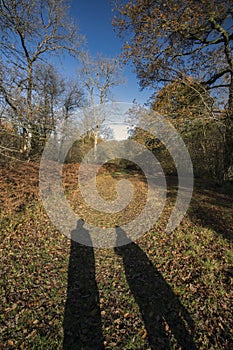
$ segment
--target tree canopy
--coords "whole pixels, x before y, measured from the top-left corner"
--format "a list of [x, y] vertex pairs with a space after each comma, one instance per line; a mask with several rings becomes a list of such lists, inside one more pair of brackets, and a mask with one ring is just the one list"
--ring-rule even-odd
[[131, 60], [135, 68], [141, 87], [151, 86], [157, 90], [170, 83], [191, 79], [203, 87], [204, 95], [209, 91], [221, 109], [225, 110], [225, 128], [226, 126], [224, 161], [226, 171], [233, 166], [233, 86], [233, 5], [231, 0], [207, 0], [203, 3], [195, 0], [146, 0], [131, 0], [118, 6], [118, 14], [114, 19], [113, 24], [118, 30], [121, 37], [125, 38], [124, 51], [125, 60]]
[[119, 16], [114, 18], [114, 24], [119, 30], [120, 34], [127, 39], [123, 49], [127, 59], [132, 59], [142, 86], [153, 85], [160, 83], [165, 83], [173, 81], [180, 77], [189, 76], [195, 77], [201, 81], [209, 88], [218, 85], [230, 86], [233, 68], [232, 46], [233, 42], [233, 8], [232, 1], [208, 0], [203, 3], [192, 0], [176, 0], [158, 1], [132, 0], [125, 5], [119, 6]]

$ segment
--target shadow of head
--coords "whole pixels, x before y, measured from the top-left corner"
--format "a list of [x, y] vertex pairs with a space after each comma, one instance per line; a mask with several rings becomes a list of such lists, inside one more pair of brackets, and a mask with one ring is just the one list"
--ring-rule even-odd
[[83, 245], [91, 247], [93, 246], [91, 238], [88, 230], [84, 228], [85, 221], [83, 219], [79, 219], [77, 222], [77, 225], [75, 230], [71, 231], [71, 240], [75, 242], [79, 243]]
[[122, 255], [122, 250], [127, 249], [128, 245], [133, 243], [133, 241], [127, 236], [125, 231], [119, 226], [115, 226], [116, 232], [116, 236], [115, 251], [118, 255]]

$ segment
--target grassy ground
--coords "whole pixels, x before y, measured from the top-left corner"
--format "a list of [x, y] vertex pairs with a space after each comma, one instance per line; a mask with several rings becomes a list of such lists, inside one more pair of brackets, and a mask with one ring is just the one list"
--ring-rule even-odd
[[[1, 169], [0, 198], [3, 203], [1, 226], [1, 254], [2, 258], [1, 279], [1, 349], [136, 349], [233, 349], [232, 294], [233, 260], [232, 245], [233, 219], [232, 188], [215, 188], [203, 183], [197, 183], [189, 210], [179, 227], [169, 236], [164, 231], [166, 222], [174, 202], [176, 179], [169, 179], [169, 190], [166, 207], [161, 218], [154, 227], [136, 242], [125, 246], [113, 249], [93, 249], [68, 240], [51, 224], [39, 198], [38, 191], [38, 165], [21, 163], [12, 169]], [[123, 215], [98, 217], [98, 225], [103, 226], [121, 224], [123, 218], [129, 220], [140, 211], [145, 202], [146, 184], [141, 174], [131, 172], [122, 174], [116, 169], [110, 168], [98, 175], [98, 189], [106, 199], [114, 195], [114, 185], [120, 178], [129, 178], [136, 188], [132, 203]], [[77, 167], [67, 165], [64, 169], [64, 187], [72, 208], [80, 213], [85, 218], [96, 223], [97, 217], [82, 202], [76, 181]], [[125, 235], [120, 230], [118, 235]]]

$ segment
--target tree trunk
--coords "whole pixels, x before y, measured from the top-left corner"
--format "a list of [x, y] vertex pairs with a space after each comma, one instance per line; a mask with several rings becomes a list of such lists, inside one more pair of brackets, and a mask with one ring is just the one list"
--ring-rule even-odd
[[94, 132], [94, 157], [96, 161], [97, 150], [98, 136], [98, 131], [99, 133], [98, 126], [99, 125], [97, 125]]
[[233, 72], [231, 75], [231, 83], [229, 89], [229, 97], [227, 114], [225, 124], [226, 128], [225, 139], [224, 162], [224, 181], [226, 181], [233, 180]]
[[32, 137], [32, 62], [28, 60], [27, 79], [27, 84], [28, 82], [27, 91], [27, 109], [26, 113], [27, 117], [27, 126], [23, 129], [25, 130], [24, 135], [24, 150], [23, 148], [24, 154], [24, 158], [29, 161], [31, 151]]

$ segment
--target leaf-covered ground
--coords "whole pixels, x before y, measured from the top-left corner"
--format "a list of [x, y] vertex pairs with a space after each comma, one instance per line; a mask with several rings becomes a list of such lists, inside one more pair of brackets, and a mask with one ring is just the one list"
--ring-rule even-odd
[[[2, 210], [1, 215], [1, 337], [0, 348], [5, 349], [133, 349], [233, 349], [232, 295], [233, 261], [232, 242], [233, 226], [232, 187], [222, 188], [211, 187], [203, 183], [196, 185], [190, 208], [179, 227], [170, 235], [166, 234], [164, 229], [175, 198], [176, 179], [168, 178], [169, 188], [166, 206], [160, 219], [153, 228], [136, 242], [113, 249], [93, 249], [79, 244], [66, 238], [51, 224], [39, 198], [38, 183], [38, 164], [21, 163], [11, 169], [1, 169], [0, 196]], [[98, 190], [105, 199], [114, 198], [116, 182], [123, 177], [132, 181], [135, 191], [132, 203], [123, 215], [96, 217], [83, 202], [77, 187], [77, 166], [67, 164], [64, 168], [64, 187], [72, 208], [80, 213], [85, 220], [93, 221], [102, 227], [120, 225], [123, 219], [129, 220], [140, 211], [145, 203], [146, 183], [142, 175], [132, 171], [122, 173], [113, 167], [106, 168], [98, 175]], [[118, 236], [124, 236], [124, 232], [118, 228]]]

